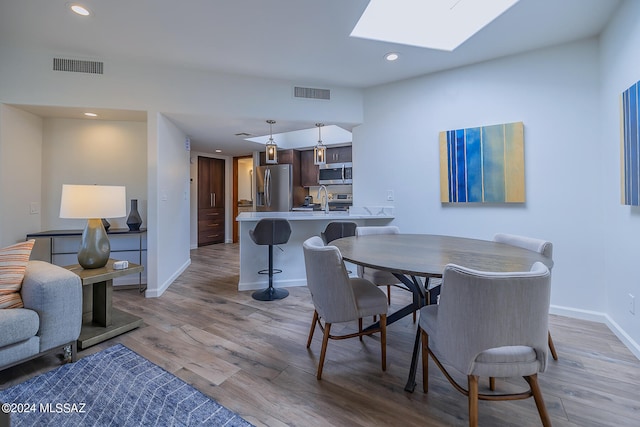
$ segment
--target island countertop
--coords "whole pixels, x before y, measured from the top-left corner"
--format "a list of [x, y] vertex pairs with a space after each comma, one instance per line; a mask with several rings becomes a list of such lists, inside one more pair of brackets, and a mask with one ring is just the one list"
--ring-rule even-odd
[[385, 219], [389, 220], [394, 219], [393, 208], [363, 208], [355, 212], [335, 211], [331, 211], [327, 213], [323, 211], [302, 211], [280, 212], [241, 212], [236, 219], [238, 222], [247, 221], [257, 221], [263, 218], [282, 218], [291, 221], [305, 221], [314, 220], [343, 221], [363, 219]]
[[[274, 250], [274, 267], [283, 271], [279, 274], [274, 275], [274, 287], [306, 286], [306, 274], [302, 244], [309, 237], [320, 234], [331, 221], [351, 221], [360, 226], [367, 225], [388, 225], [394, 218], [392, 207], [368, 207], [352, 209], [348, 212], [340, 211], [331, 211], [327, 214], [323, 211], [263, 212], [243, 212], [238, 215], [240, 248], [240, 273], [238, 285], [238, 291], [265, 289], [268, 285], [268, 276], [257, 273], [268, 266], [268, 251], [267, 246], [260, 246], [255, 244], [250, 237], [249, 230], [255, 227], [259, 220], [265, 218], [283, 218], [290, 222], [292, 231], [288, 243], [276, 246], [282, 250]], [[349, 270], [356, 271], [355, 265]]]

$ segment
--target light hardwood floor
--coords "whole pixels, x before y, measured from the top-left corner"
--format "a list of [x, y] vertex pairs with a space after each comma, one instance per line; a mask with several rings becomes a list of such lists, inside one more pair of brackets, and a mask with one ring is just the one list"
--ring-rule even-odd
[[[239, 261], [237, 245], [219, 244], [191, 251], [192, 264], [160, 298], [145, 299], [134, 290], [113, 292], [114, 305], [144, 318], [144, 327], [78, 353], [83, 357], [119, 342], [176, 375], [256, 425], [281, 426], [463, 426], [468, 424], [466, 397], [454, 390], [433, 364], [428, 395], [422, 392], [421, 371], [415, 393], [404, 392], [416, 326], [409, 316], [388, 328], [388, 365], [386, 373], [380, 370], [379, 342], [377, 336], [330, 342], [322, 380], [316, 380], [315, 375], [322, 336], [317, 330], [310, 351], [305, 348], [313, 311], [309, 293], [305, 287], [289, 288], [290, 296], [281, 301], [261, 302], [253, 300], [250, 292], [237, 292]], [[550, 316], [550, 327], [560, 360], [549, 360], [547, 371], [539, 375], [545, 401], [555, 426], [640, 426], [640, 363], [605, 325], [558, 316]], [[479, 402], [480, 426], [540, 426], [533, 399], [512, 402]], [[47, 356], [0, 372], [1, 389], [57, 367], [59, 362], [55, 356]], [[409, 292], [392, 291], [392, 310], [409, 302]], [[497, 380], [498, 389], [520, 387], [521, 382]], [[342, 328], [356, 328], [354, 323]], [[480, 387], [489, 386], [485, 380]]]

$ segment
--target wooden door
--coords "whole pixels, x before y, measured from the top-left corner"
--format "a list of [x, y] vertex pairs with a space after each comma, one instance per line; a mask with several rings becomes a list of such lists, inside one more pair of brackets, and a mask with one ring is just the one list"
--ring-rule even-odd
[[225, 233], [225, 209], [224, 178], [225, 160], [198, 156], [198, 246], [208, 245], [215, 243], [224, 243]]

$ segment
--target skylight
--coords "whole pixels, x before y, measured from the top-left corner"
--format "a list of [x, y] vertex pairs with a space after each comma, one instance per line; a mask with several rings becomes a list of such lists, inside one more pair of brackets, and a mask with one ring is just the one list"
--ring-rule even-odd
[[452, 51], [520, 0], [403, 0], [371, 0], [352, 32], [350, 36], [440, 50]]

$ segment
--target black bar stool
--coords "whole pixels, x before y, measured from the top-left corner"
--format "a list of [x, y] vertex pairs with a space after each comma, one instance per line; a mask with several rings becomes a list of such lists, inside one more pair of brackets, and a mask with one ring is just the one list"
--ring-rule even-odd
[[291, 228], [289, 223], [286, 219], [270, 218], [264, 218], [259, 221], [254, 229], [249, 231], [250, 236], [257, 245], [268, 245], [269, 254], [268, 269], [260, 270], [258, 274], [269, 274], [269, 284], [268, 288], [263, 290], [254, 292], [252, 296], [255, 300], [268, 301], [282, 299], [289, 295], [288, 291], [284, 289], [277, 289], [273, 287], [273, 273], [282, 273], [282, 270], [273, 268], [273, 245], [284, 244], [288, 242], [291, 232]]
[[357, 224], [353, 222], [345, 222], [335, 221], [329, 223], [323, 232], [321, 232], [321, 237], [326, 245], [334, 240], [344, 237], [355, 236], [356, 232]]

